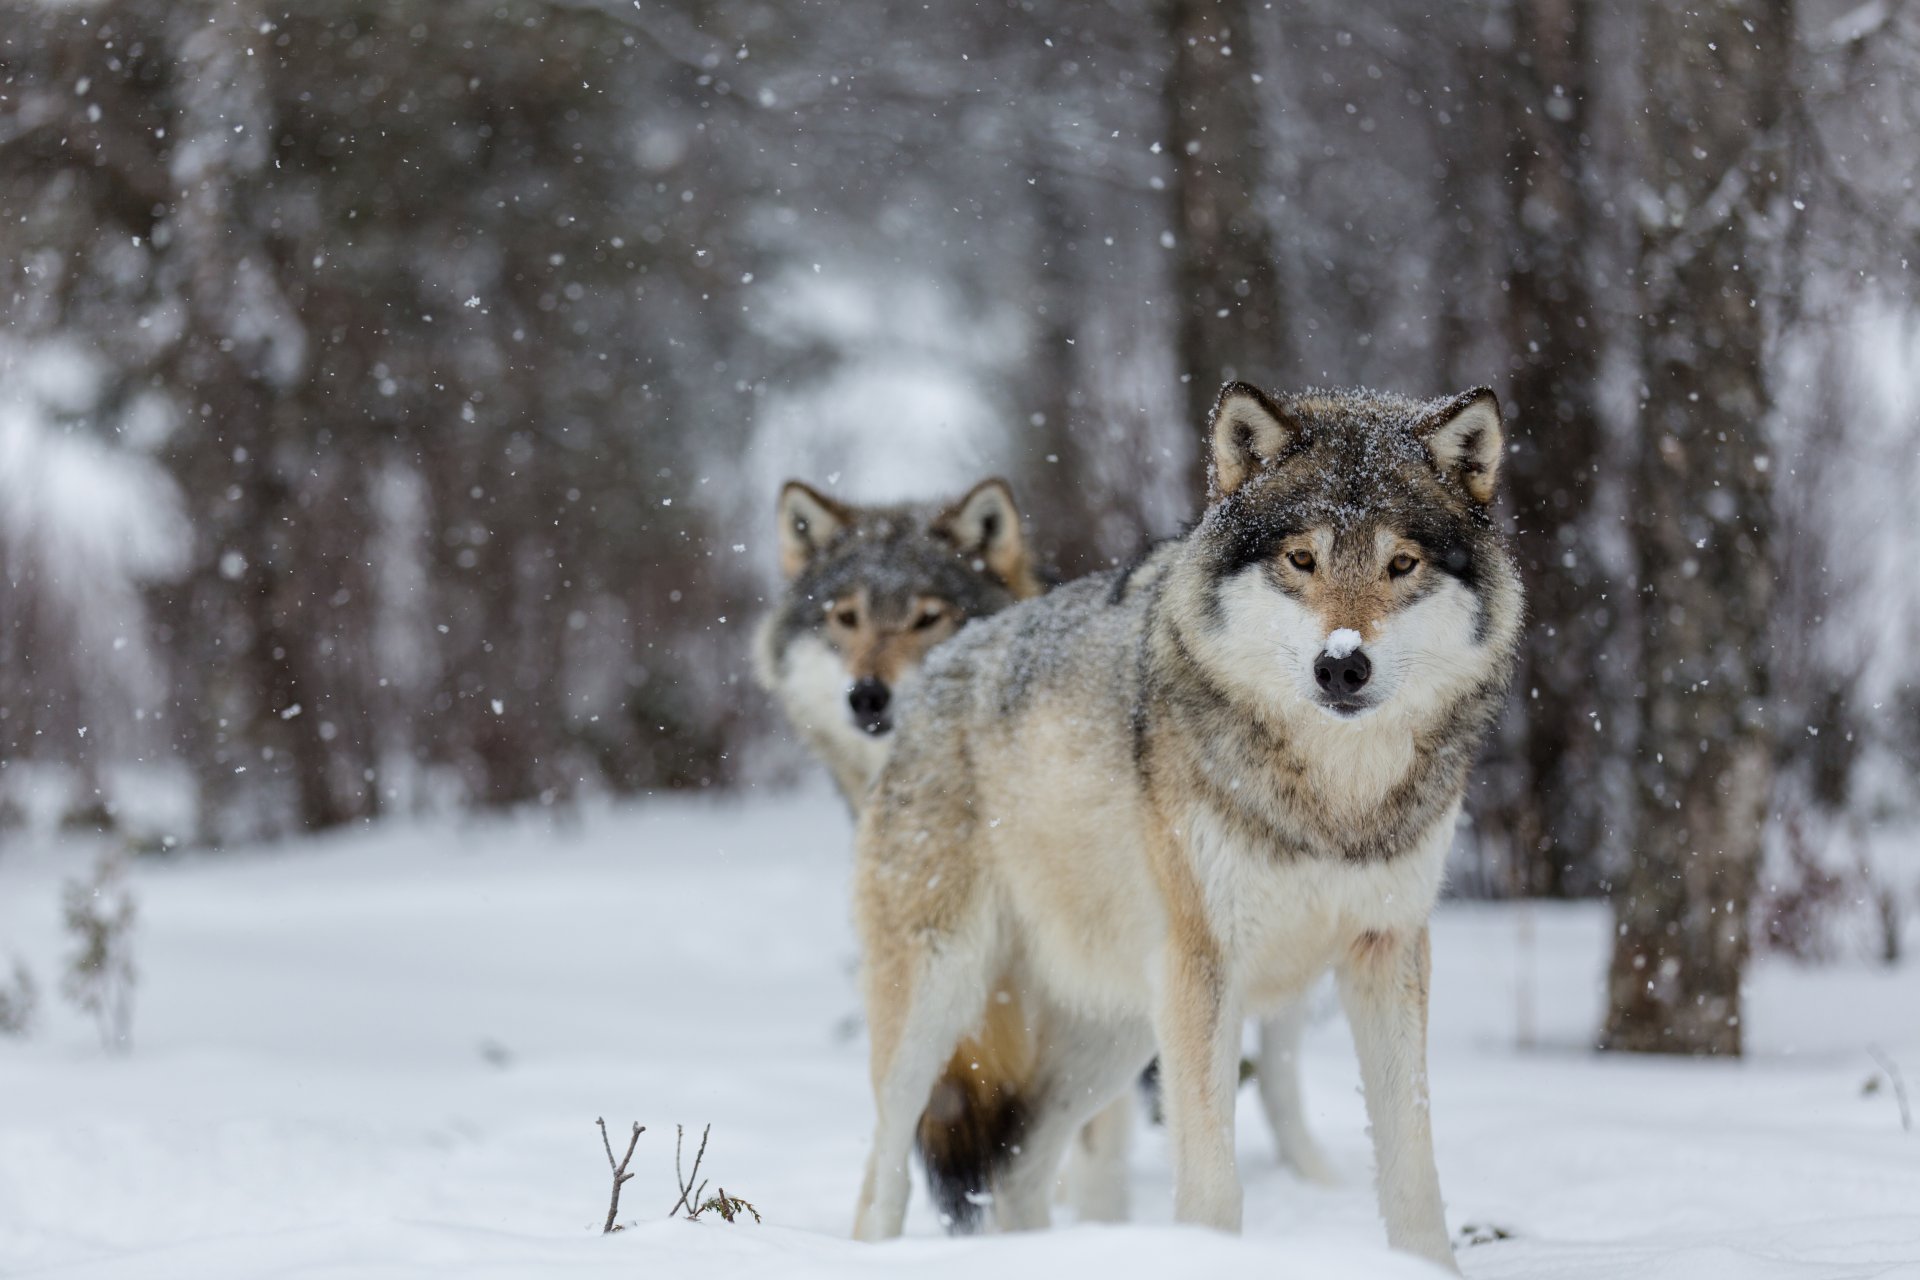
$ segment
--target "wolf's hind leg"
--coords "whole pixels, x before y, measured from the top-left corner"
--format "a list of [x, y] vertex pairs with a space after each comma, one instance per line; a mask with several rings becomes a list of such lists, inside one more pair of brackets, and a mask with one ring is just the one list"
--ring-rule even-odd
[[1089, 1122], [1097, 1119], [1101, 1148], [1092, 1160], [1077, 1160], [1076, 1177], [1094, 1169], [1091, 1184], [1074, 1183], [1074, 1199], [1084, 1221], [1124, 1221], [1127, 1184], [1126, 1146], [1133, 1120], [1130, 1086], [1153, 1050], [1146, 1025], [1095, 1021], [1051, 1009], [1046, 1012], [1026, 1124], [1017, 1156], [999, 1173], [994, 1190], [995, 1220], [1002, 1230], [1032, 1230], [1048, 1226], [1051, 1192], [1059, 1173], [1063, 1156]]
[[932, 945], [920, 934], [915, 941], [891, 948], [891, 958], [870, 957], [866, 982], [871, 1044], [871, 1070], [876, 1109], [874, 1136], [855, 1214], [854, 1237], [868, 1242], [900, 1235], [910, 1191], [909, 1160], [919, 1117], [956, 1044], [980, 1016], [989, 985], [990, 967], [985, 948], [961, 937], [945, 936]]
[[1379, 1201], [1391, 1247], [1426, 1257], [1457, 1272], [1448, 1236], [1434, 1158], [1429, 1109], [1426, 1048], [1430, 946], [1426, 928], [1404, 934], [1370, 933], [1359, 939], [1337, 968], [1339, 985], [1352, 1027], [1375, 1149]]
[[1129, 1215], [1129, 1159], [1137, 1107], [1130, 1090], [1124, 1089], [1120, 1095], [1084, 1124], [1070, 1147], [1067, 1178], [1071, 1201], [1081, 1222], [1125, 1222]]
[[1282, 1164], [1307, 1181], [1329, 1186], [1338, 1183], [1338, 1174], [1307, 1126], [1301, 1092], [1300, 1048], [1308, 1018], [1309, 1000], [1304, 992], [1278, 1012], [1259, 1021], [1256, 1077], [1260, 1100]]

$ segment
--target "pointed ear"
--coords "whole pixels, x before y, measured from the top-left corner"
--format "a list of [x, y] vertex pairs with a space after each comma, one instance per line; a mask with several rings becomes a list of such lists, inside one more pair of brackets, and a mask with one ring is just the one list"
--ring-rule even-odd
[[932, 524], [933, 531], [954, 545], [963, 556], [980, 559], [994, 576], [1020, 594], [1031, 573], [1020, 520], [1010, 487], [1003, 479], [993, 478], [980, 482], [962, 498], [936, 516]]
[[1443, 477], [1459, 482], [1476, 502], [1485, 506], [1493, 501], [1504, 444], [1501, 413], [1494, 391], [1482, 386], [1460, 394], [1415, 427], [1415, 435], [1422, 440], [1434, 465]]
[[1212, 458], [1210, 474], [1213, 501], [1227, 497], [1300, 438], [1302, 430], [1261, 390], [1243, 381], [1224, 385], [1215, 403], [1210, 431]]
[[777, 519], [781, 568], [787, 578], [795, 578], [851, 518], [848, 509], [798, 481], [789, 481], [781, 489]]

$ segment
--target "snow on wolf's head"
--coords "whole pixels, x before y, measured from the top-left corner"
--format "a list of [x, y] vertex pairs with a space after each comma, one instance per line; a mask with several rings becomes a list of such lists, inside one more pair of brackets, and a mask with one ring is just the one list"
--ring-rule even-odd
[[1438, 711], [1489, 679], [1504, 678], [1516, 642], [1521, 612], [1518, 575], [1490, 516], [1503, 448], [1502, 420], [1494, 394], [1484, 387], [1427, 402], [1368, 390], [1310, 391], [1275, 398], [1243, 382], [1223, 387], [1212, 420], [1209, 506], [1194, 536], [1208, 568], [1204, 618], [1214, 659], [1231, 667], [1230, 677], [1281, 711], [1305, 707], [1341, 721], [1392, 708], [1416, 719]]
[[778, 514], [781, 566], [790, 583], [763, 635], [763, 677], [803, 729], [838, 738], [882, 739], [892, 731], [895, 696], [932, 649], [971, 618], [984, 616], [1040, 592], [1010, 488], [1000, 479], [988, 479], [951, 504], [858, 506], [837, 501], [796, 480], [781, 491]]

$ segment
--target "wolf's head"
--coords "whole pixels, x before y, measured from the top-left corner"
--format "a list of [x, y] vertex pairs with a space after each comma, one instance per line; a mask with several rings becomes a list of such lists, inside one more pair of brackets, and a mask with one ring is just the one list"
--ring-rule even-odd
[[951, 504], [858, 507], [836, 501], [795, 480], [783, 487], [778, 506], [780, 565], [791, 583], [766, 633], [763, 674], [795, 720], [818, 739], [858, 735], [878, 740], [891, 731], [894, 695], [934, 647], [965, 623], [1040, 592], [1011, 491], [1003, 480], [988, 479]]
[[1520, 606], [1516, 574], [1490, 516], [1503, 449], [1502, 419], [1494, 394], [1483, 388], [1427, 402], [1359, 389], [1272, 397], [1243, 382], [1223, 387], [1211, 423], [1210, 502], [1194, 538], [1208, 568], [1209, 598], [1200, 606], [1235, 679], [1285, 707], [1306, 704], [1336, 719], [1355, 719], [1392, 706], [1417, 714], [1444, 706], [1463, 692], [1504, 673], [1518, 630]]

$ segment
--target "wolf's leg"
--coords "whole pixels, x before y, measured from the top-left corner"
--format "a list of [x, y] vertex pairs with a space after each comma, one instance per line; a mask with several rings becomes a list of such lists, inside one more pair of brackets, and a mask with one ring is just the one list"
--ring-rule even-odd
[[989, 984], [986, 950], [964, 938], [946, 935], [937, 946], [927, 945], [923, 937], [893, 949], [891, 958], [870, 957], [866, 983], [871, 1045], [871, 1070], [876, 1109], [875, 1131], [855, 1216], [854, 1238], [872, 1241], [900, 1235], [910, 1189], [908, 1166], [917, 1122], [934, 1085], [959, 1040], [979, 1018]]
[[1379, 1199], [1390, 1245], [1457, 1270], [1448, 1237], [1433, 1151], [1426, 1066], [1426, 1046], [1430, 945], [1425, 927], [1405, 934], [1371, 933], [1361, 938], [1337, 967], [1339, 987], [1352, 1026], [1375, 1149]]
[[1041, 1023], [1044, 1031], [1018, 1155], [1001, 1171], [994, 1188], [995, 1220], [1003, 1230], [1039, 1229], [1048, 1225], [1051, 1194], [1065, 1152], [1091, 1119], [1106, 1125], [1093, 1186], [1075, 1185], [1075, 1200], [1086, 1220], [1110, 1221], [1125, 1218], [1127, 1171], [1125, 1130], [1116, 1141], [1110, 1130], [1117, 1122], [1132, 1127], [1130, 1085], [1152, 1051], [1150, 1031], [1144, 1024], [1095, 1021], [1050, 1008]]
[[1068, 1182], [1079, 1222], [1125, 1222], [1129, 1214], [1129, 1156], [1136, 1119], [1136, 1105], [1129, 1089], [1124, 1091], [1082, 1127], [1070, 1148]]
[[1260, 1021], [1256, 1077], [1260, 1100], [1275, 1141], [1281, 1163], [1308, 1181], [1331, 1186], [1339, 1181], [1331, 1163], [1314, 1138], [1306, 1122], [1301, 1094], [1299, 1050], [1308, 1018], [1308, 998], [1304, 992], [1282, 1009]]
[[1172, 1145], [1176, 1219], [1237, 1232], [1241, 1226], [1242, 1198], [1233, 1139], [1235, 1098], [1240, 1060], [1240, 1016], [1219, 951], [1198, 926], [1176, 923], [1163, 952], [1162, 979], [1155, 1015], [1163, 1106]]

